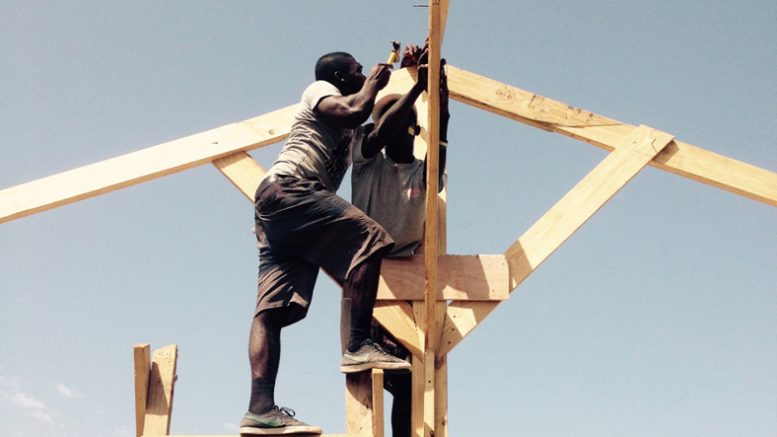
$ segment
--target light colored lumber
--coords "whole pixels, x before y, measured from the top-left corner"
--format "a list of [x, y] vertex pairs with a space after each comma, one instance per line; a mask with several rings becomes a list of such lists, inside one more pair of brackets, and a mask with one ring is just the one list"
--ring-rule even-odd
[[430, 437], [435, 435], [435, 418], [437, 407], [436, 403], [435, 376], [435, 362], [436, 350], [431, 348], [426, 348], [424, 356], [424, 394], [423, 398], [424, 436]]
[[276, 143], [284, 139], [288, 134], [297, 105], [288, 107], [240, 122], [227, 125], [124, 155], [19, 185], [0, 191], [0, 223], [78, 201], [192, 168], [241, 151], [246, 151]]
[[[510, 290], [514, 289], [565, 241], [643, 168], [658, 153], [672, 142], [672, 137], [668, 134], [642, 126], [634, 129], [621, 145], [596, 167], [539, 220], [514, 244], [505, 253], [509, 263], [511, 279]], [[441, 340], [441, 353], [448, 353], [486, 317], [495, 308], [495, 303], [487, 302], [453, 302], [448, 308]]]
[[415, 321], [412, 312], [412, 308], [409, 303], [400, 301], [396, 302], [384, 301], [378, 301], [374, 307], [373, 318], [399, 341], [412, 355], [419, 356], [422, 354], [422, 344], [419, 338]]
[[444, 38], [447, 25], [447, 21], [449, 6], [449, 0], [439, 0], [440, 8], [439, 30], [440, 38], [440, 44], [444, 43]]
[[[293, 105], [240, 122], [230, 124], [127, 154], [0, 190], [0, 223], [5, 222], [79, 201], [199, 166], [242, 151], [248, 151], [279, 142], [287, 137], [298, 105]], [[402, 69], [393, 75], [388, 86], [382, 91], [381, 95], [393, 92], [404, 93], [413, 85], [415, 74], [414, 69]]]
[[472, 301], [466, 302], [460, 301], [456, 301], [447, 306], [447, 312], [442, 331], [442, 335], [440, 345], [440, 354], [442, 355], [450, 353], [456, 345], [457, 345], [495, 308], [498, 302], [478, 302]]
[[[541, 129], [559, 133], [611, 151], [631, 132], [634, 126], [578, 108], [448, 65], [447, 70], [451, 98]], [[676, 140], [660, 154], [653, 159], [651, 166], [750, 198], [777, 207], [777, 173], [746, 163]]]
[[266, 172], [247, 152], [242, 151], [225, 157], [214, 160], [212, 163], [225, 177], [252, 202], [254, 201], [255, 192]]
[[672, 136], [645, 126], [639, 126], [616, 149], [559, 201], [505, 252], [510, 268], [511, 281], [510, 288], [514, 289], [626, 184], [657, 154], [673, 140]]
[[447, 437], [448, 433], [448, 376], [447, 355], [441, 355], [435, 361], [435, 382], [436, 386], [435, 391], [435, 437]]
[[[411, 395], [411, 429], [413, 437], [424, 437], [424, 405], [425, 383], [425, 374], [424, 353], [412, 356]], [[423, 301], [414, 301], [412, 304], [414, 316], [416, 320], [420, 320], [423, 316], [425, 310]], [[422, 351], [425, 350], [424, 343], [425, 339], [423, 330], [421, 326], [417, 326], [418, 335], [422, 342]]]
[[371, 386], [372, 400], [372, 413], [373, 417], [372, 426], [372, 437], [384, 437], [384, 395], [383, 391], [384, 385], [384, 372], [380, 369], [373, 369], [372, 372]]
[[426, 344], [427, 349], [434, 349], [436, 345], [431, 334], [435, 332], [435, 311], [437, 303], [437, 264], [439, 251], [437, 247], [438, 237], [438, 184], [439, 156], [437, 144], [439, 140], [440, 74], [440, 51], [441, 45], [440, 22], [441, 14], [439, 0], [432, 0], [429, 5], [428, 68], [428, 80], [427, 89], [428, 93], [427, 134], [426, 173], [426, 208], [424, 234], [424, 244], [425, 248], [424, 257], [426, 282], [425, 287], [425, 307], [424, 330], [427, 337]]
[[[509, 298], [509, 269], [504, 255], [442, 255], [437, 258], [437, 300], [503, 300]], [[421, 300], [425, 298], [424, 277], [425, 261], [423, 255], [404, 258], [387, 258], [383, 260], [377, 300]]]
[[146, 410], [150, 371], [151, 364], [150, 351], [150, 344], [139, 344], [134, 346], [133, 350], [134, 360], [134, 379], [135, 401], [136, 437], [140, 437], [143, 433]]
[[154, 351], [151, 369], [143, 435], [165, 435], [169, 434], [174, 392], [174, 386], [176, 378], [177, 353], [177, 346], [173, 344]]
[[346, 435], [356, 437], [371, 437], [373, 430], [373, 408], [372, 385], [371, 381], [372, 377], [372, 372], [358, 372], [358, 373], [345, 374], [346, 378], [345, 404], [346, 410]]

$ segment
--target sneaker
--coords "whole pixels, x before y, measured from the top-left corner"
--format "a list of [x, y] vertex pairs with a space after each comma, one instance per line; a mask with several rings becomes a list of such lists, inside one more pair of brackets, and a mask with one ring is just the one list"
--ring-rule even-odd
[[309, 425], [294, 418], [295, 412], [290, 408], [274, 406], [270, 411], [259, 415], [247, 412], [240, 422], [240, 435], [286, 435], [291, 434], [320, 435], [322, 432], [321, 428]]
[[410, 371], [412, 367], [410, 363], [386, 352], [381, 346], [367, 338], [356, 352], [345, 351], [341, 364], [340, 372], [347, 373], [354, 373], [363, 371], [374, 368], [386, 370], [401, 371]]

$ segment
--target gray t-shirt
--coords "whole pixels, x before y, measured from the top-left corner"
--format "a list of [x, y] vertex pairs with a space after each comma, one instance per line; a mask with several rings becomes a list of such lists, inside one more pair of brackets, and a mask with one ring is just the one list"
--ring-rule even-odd
[[361, 141], [353, 148], [352, 203], [381, 225], [395, 241], [395, 246], [388, 256], [397, 257], [412, 256], [423, 240], [425, 213], [425, 198], [426, 186], [424, 182], [424, 166], [422, 161], [416, 159], [411, 163], [395, 163], [386, 155], [385, 148], [371, 158], [363, 158], [361, 148]]
[[326, 121], [318, 114], [317, 106], [322, 99], [328, 96], [341, 96], [340, 91], [333, 85], [325, 81], [317, 81], [306, 88], [303, 93], [299, 108], [291, 128], [290, 134], [277, 159], [268, 173], [295, 176], [306, 179], [312, 179], [320, 181], [326, 189], [336, 193], [351, 162], [351, 150], [354, 142], [360, 142], [363, 136], [363, 131], [361, 127], [354, 129], [343, 128]]

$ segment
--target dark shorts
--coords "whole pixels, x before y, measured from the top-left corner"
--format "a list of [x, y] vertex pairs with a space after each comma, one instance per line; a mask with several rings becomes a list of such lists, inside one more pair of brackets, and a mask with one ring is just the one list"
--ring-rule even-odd
[[316, 181], [287, 176], [269, 176], [257, 188], [255, 206], [255, 221], [259, 250], [259, 287], [255, 314], [274, 308], [291, 307], [286, 324], [291, 324], [305, 317], [310, 304], [319, 267], [340, 284], [347, 278], [352, 269], [377, 252], [393, 246], [393, 240], [380, 225], [351, 204], [325, 188]]

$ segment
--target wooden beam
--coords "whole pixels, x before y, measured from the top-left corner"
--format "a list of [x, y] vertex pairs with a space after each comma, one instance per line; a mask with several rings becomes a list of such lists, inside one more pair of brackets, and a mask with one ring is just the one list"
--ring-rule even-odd
[[174, 386], [176, 378], [176, 370], [178, 353], [177, 346], [173, 344], [162, 348], [154, 352], [150, 376], [147, 404], [143, 435], [168, 435], [170, 430], [170, 421], [173, 403]]
[[436, 345], [433, 340], [435, 329], [435, 310], [437, 302], [437, 261], [439, 252], [437, 247], [438, 237], [438, 184], [439, 156], [437, 144], [439, 140], [439, 117], [440, 97], [439, 93], [441, 36], [440, 31], [440, 7], [439, 0], [432, 0], [429, 5], [428, 78], [427, 89], [428, 93], [427, 136], [426, 180], [427, 184], [424, 242], [424, 257], [426, 278], [425, 307], [425, 319], [424, 328], [427, 339], [427, 349], [434, 349]]
[[[522, 90], [512, 86], [448, 65], [447, 70], [451, 98], [529, 125], [568, 136], [611, 151], [633, 130], [634, 126]], [[777, 173], [726, 157], [680, 141], [676, 140], [650, 162], [651, 166], [753, 199], [777, 207]]]
[[447, 25], [447, 21], [449, 6], [449, 0], [439, 0], [440, 8], [440, 12], [439, 29], [441, 45], [444, 41], [445, 33]]
[[[509, 268], [504, 255], [442, 255], [436, 258], [438, 275], [436, 299], [441, 300], [503, 300], [509, 298]], [[423, 255], [404, 258], [388, 258], [383, 260], [379, 285], [378, 300], [425, 300], [424, 276], [425, 262]]]
[[487, 317], [499, 302], [477, 302], [473, 301], [465, 302], [458, 301], [452, 303], [448, 306], [445, 320], [443, 326], [440, 348], [440, 355], [448, 354], [482, 321]]
[[240, 122], [234, 123], [117, 157], [5, 189], [0, 192], [0, 223], [8, 221], [161, 177], [209, 163], [223, 157], [273, 144], [283, 140], [288, 134], [297, 106], [293, 105], [288, 107]]
[[214, 160], [212, 163], [226, 178], [252, 202], [254, 201], [255, 192], [266, 172], [247, 152], [242, 151], [225, 157]]
[[371, 373], [372, 374], [371, 383], [372, 405], [372, 414], [373, 418], [372, 423], [372, 437], [384, 437], [384, 398], [383, 394], [384, 384], [384, 371], [380, 369], [373, 369]]
[[511, 281], [510, 288], [514, 289], [597, 211], [674, 139], [671, 135], [640, 125], [620, 145], [592, 171], [561, 199], [539, 220], [505, 252], [510, 268]]
[[422, 356], [423, 352], [422, 341], [419, 337], [416, 323], [414, 318], [411, 304], [400, 301], [396, 302], [382, 301], [378, 301], [374, 307], [373, 318], [393, 336], [415, 356]]
[[136, 437], [141, 437], [143, 434], [148, 392], [151, 365], [150, 348], [150, 344], [139, 344], [134, 346], [133, 350], [134, 360], [134, 379], [135, 401], [136, 433]]
[[345, 399], [346, 415], [346, 435], [356, 437], [371, 437], [374, 431], [373, 426], [373, 415], [376, 413], [373, 408], [372, 380], [373, 372], [359, 372], [357, 373], [346, 374], [346, 395]]
[[[504, 253], [510, 265], [511, 291], [515, 288], [581, 226], [643, 168], [654, 157], [673, 141], [672, 136], [644, 126], [634, 129], [618, 148], [605, 159], [570, 191]], [[486, 317], [491, 313], [496, 306], [496, 302], [454, 302], [448, 308], [441, 341], [441, 353], [448, 353]]]

